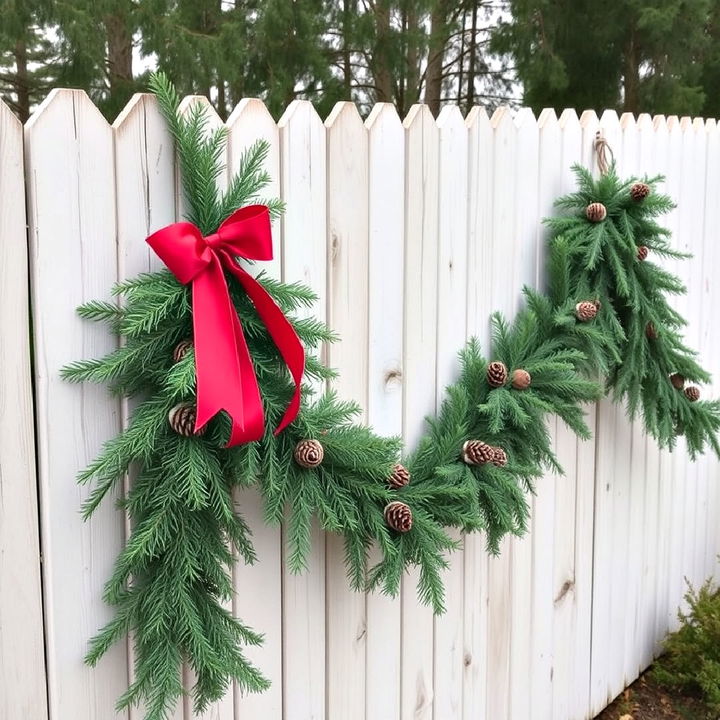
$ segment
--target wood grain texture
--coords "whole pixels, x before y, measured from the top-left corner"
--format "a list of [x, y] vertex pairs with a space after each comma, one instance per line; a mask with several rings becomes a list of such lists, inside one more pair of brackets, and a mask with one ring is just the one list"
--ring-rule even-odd
[[102, 326], [80, 320], [74, 310], [84, 301], [109, 298], [110, 289], [117, 278], [117, 257], [113, 143], [112, 130], [82, 91], [53, 90], [25, 128], [28, 219], [30, 237], [39, 485], [40, 489], [48, 687], [51, 720], [115, 718], [114, 703], [128, 685], [126, 646], [114, 646], [93, 670], [82, 663], [89, 639], [112, 617], [112, 611], [102, 603], [102, 589], [123, 542], [123, 515], [112, 505], [117, 492], [111, 494], [88, 522], [84, 523], [78, 511], [90, 488], [76, 485], [75, 476], [99, 453], [102, 444], [120, 431], [120, 405], [104, 388], [89, 385], [73, 386], [61, 380], [59, 370], [73, 360], [101, 356], [117, 347], [117, 340]]
[[0, 324], [3, 330], [0, 342], [0, 669], [0, 717], [47, 719], [47, 712], [38, 522], [38, 515], [29, 334], [28, 267], [22, 127], [7, 106], [0, 100]]
[[[415, 599], [416, 571], [404, 578], [399, 599], [353, 593], [346, 587], [342, 542], [315, 529], [307, 573], [293, 576], [286, 567], [282, 528], [265, 526], [260, 495], [252, 489], [237, 493], [237, 505], [252, 529], [259, 563], [234, 567], [234, 613], [267, 636], [264, 646], [247, 652], [274, 683], [268, 693], [246, 697], [234, 691], [196, 719], [187, 697], [172, 720], [581, 720], [591, 717], [651, 662], [682, 601], [685, 575], [697, 584], [714, 571], [720, 543], [718, 461], [709, 455], [689, 464], [682, 443], [675, 454], [660, 451], [618, 407], [604, 401], [586, 409], [596, 439], [581, 443], [561, 422], [549, 419], [554, 448], [567, 474], [539, 479], [528, 537], [504, 541], [500, 558], [488, 558], [482, 533], [464, 538], [445, 575], [448, 613], [438, 619]], [[277, 125], [260, 100], [241, 101], [228, 120], [227, 172], [237, 169], [244, 151], [259, 137], [269, 140], [267, 197], [280, 195], [288, 206], [284, 218], [273, 226], [275, 260], [250, 269], [311, 286], [320, 302], [306, 312], [329, 322], [343, 340], [320, 355], [342, 373], [335, 385], [343, 397], [359, 401], [365, 419], [381, 434], [400, 434], [411, 451], [459, 370], [455, 354], [470, 335], [488, 352], [490, 313], [498, 309], [511, 319], [521, 304], [521, 284], [543, 287], [547, 236], [539, 221], [553, 212], [553, 199], [575, 188], [570, 165], [577, 161], [596, 171], [592, 140], [600, 128], [614, 150], [620, 173], [666, 173], [664, 188], [680, 205], [665, 219], [676, 247], [696, 254], [693, 262], [661, 261], [685, 280], [690, 294], [672, 301], [690, 320], [686, 338], [717, 377], [720, 364], [713, 312], [719, 293], [714, 235], [720, 204], [719, 135], [717, 123], [684, 118], [545, 111], [536, 119], [529, 110], [472, 110], [466, 119], [451, 105], [435, 120], [425, 106], [414, 106], [403, 122], [390, 105], [375, 105], [364, 124], [353, 104], [339, 103], [324, 124], [309, 102], [293, 101]], [[107, 297], [113, 281], [160, 267], [143, 238], [181, 216], [185, 210], [172, 145], [153, 98], [135, 95], [111, 129], [82, 92], [54, 91], [25, 128], [25, 187], [19, 125], [0, 104], [0, 309], [6, 331], [0, 349], [0, 659], [13, 657], [12, 675], [0, 677], [0, 714], [44, 720], [115, 718], [114, 703], [132, 675], [132, 649], [120, 643], [93, 672], [81, 664], [88, 638], [110, 617], [100, 592], [130, 526], [109, 501], [83, 526], [77, 510], [88, 489], [75, 487], [74, 476], [126, 422], [133, 405], [112, 400], [102, 388], [73, 387], [59, 381], [58, 369], [69, 360], [102, 355], [117, 343], [104, 329], [78, 320], [73, 309], [84, 300]], [[23, 295], [24, 193], [28, 193], [40, 511], [45, 596], [40, 594], [29, 378], [27, 309]], [[119, 717], [142, 720], [142, 707]], [[717, 380], [702, 391], [707, 398], [720, 386]], [[185, 98], [181, 110], [207, 99]], [[24, 657], [16, 656], [21, 632]], [[212, 127], [222, 123], [211, 110]]]
[[[252, 533], [257, 562], [250, 566], [238, 559], [233, 574], [235, 593], [233, 612], [244, 623], [264, 633], [264, 641], [261, 647], [247, 647], [246, 656], [259, 667], [272, 684], [268, 692], [243, 695], [236, 686], [234, 716], [238, 720], [257, 717], [280, 718], [282, 711], [282, 535], [280, 527], [267, 525], [264, 521], [263, 503], [257, 488], [243, 488], [238, 490], [235, 496], [237, 510], [242, 514]], [[240, 102], [228, 119], [228, 175], [238, 172], [244, 154], [257, 140], [265, 140], [270, 146], [264, 167], [272, 180], [261, 192], [261, 198], [280, 197], [280, 145], [278, 128], [264, 104], [256, 99], [247, 99]], [[273, 261], [249, 265], [249, 271], [255, 274], [262, 272], [281, 280], [282, 267], [281, 224], [276, 220], [273, 224]]]
[[[136, 93], [113, 124], [115, 167], [115, 191], [117, 215], [118, 281], [129, 279], [143, 272], [152, 272], [162, 268], [162, 263], [145, 241], [150, 234], [176, 220], [175, 175], [175, 157], [172, 140], [153, 95]], [[121, 401], [121, 423], [125, 428], [138, 401], [134, 399]], [[130, 637], [128, 645], [128, 672], [130, 680], [134, 679], [134, 653]], [[132, 707], [129, 712], [130, 720], [141, 720], [144, 716], [144, 707]], [[184, 713], [182, 699], [174, 709], [173, 720], [182, 720]], [[125, 538], [130, 537], [130, 520], [125, 517]], [[131, 488], [132, 476], [125, 479], [124, 494]]]
[[[283, 277], [286, 282], [301, 282], [313, 289], [320, 299], [311, 312], [322, 321], [326, 319], [327, 276], [326, 235], [326, 209], [327, 205], [326, 164], [327, 155], [325, 127], [310, 103], [296, 100], [288, 108], [279, 122], [280, 144], [280, 177], [281, 195], [286, 204], [286, 211], [282, 223], [282, 259]], [[315, 524], [312, 535], [313, 550], [309, 558], [307, 572], [302, 575], [294, 575], [283, 564], [283, 720], [322, 720], [326, 719], [325, 544], [324, 535]]]
[[[375, 431], [383, 435], [400, 435], [402, 431], [402, 413], [404, 393], [403, 352], [404, 234], [405, 135], [401, 121], [392, 104], [377, 104], [365, 122], [368, 134], [368, 383], [367, 420]], [[366, 682], [365, 717], [398, 720], [400, 716], [401, 682], [401, 600], [373, 592], [366, 597]], [[381, 559], [380, 550], [372, 547], [369, 560], [371, 565]]]
[[[339, 371], [339, 377], [331, 383], [341, 398], [356, 401], [363, 410], [358, 420], [365, 420], [368, 390], [368, 141], [366, 129], [354, 103], [344, 102], [336, 105], [325, 123], [327, 131], [327, 176], [328, 326], [339, 334], [341, 340], [330, 345], [328, 351], [329, 365]], [[366, 620], [365, 595], [349, 588], [344, 565], [345, 548], [342, 536], [330, 533], [327, 538], [326, 572], [327, 692], [327, 718], [339, 717], [355, 720], [364, 720], [365, 682]]]

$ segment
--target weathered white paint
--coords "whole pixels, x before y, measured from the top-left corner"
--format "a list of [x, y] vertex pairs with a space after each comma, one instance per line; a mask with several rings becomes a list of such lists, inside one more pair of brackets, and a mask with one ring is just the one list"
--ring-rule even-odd
[[2, 329], [0, 340], [0, 667], [2, 671], [0, 685], [0, 718], [29, 717], [43, 720], [47, 718], [39, 544], [37, 491], [31, 386], [30, 351], [27, 277], [28, 264], [23, 163], [23, 128], [7, 106], [0, 102], [0, 325]]
[[[446, 574], [448, 614], [437, 619], [415, 599], [415, 573], [407, 575], [398, 600], [353, 593], [346, 588], [342, 542], [315, 529], [308, 573], [295, 577], [286, 567], [281, 528], [266, 527], [257, 491], [239, 492], [237, 503], [253, 530], [259, 564], [234, 567], [234, 613], [266, 634], [265, 646], [247, 651], [274, 683], [265, 695], [243, 697], [235, 690], [205, 713], [204, 720], [421, 720], [583, 720], [599, 710], [653, 660], [683, 598], [685, 575], [696, 584], [714, 571], [720, 544], [718, 462], [708, 456], [691, 465], [683, 452], [660, 452], [619, 409], [604, 401], [587, 409], [595, 440], [581, 443], [558, 421], [549, 420], [555, 448], [567, 475], [539, 479], [529, 536], [505, 541], [500, 558], [488, 558], [482, 536], [466, 537]], [[364, 124], [352, 104], [340, 103], [324, 124], [309, 103], [293, 102], [277, 125], [259, 100], [244, 100], [228, 119], [227, 163], [234, 170], [245, 148], [261, 136], [271, 143], [266, 167], [274, 180], [264, 195], [281, 195], [288, 211], [274, 228], [275, 260], [258, 271], [310, 285], [320, 297], [315, 312], [341, 334], [342, 342], [321, 352], [343, 373], [335, 385], [342, 395], [359, 401], [369, 422], [383, 434], [399, 434], [412, 447], [458, 370], [455, 353], [472, 334], [487, 348], [490, 311], [517, 312], [521, 285], [544, 286], [545, 232], [540, 223], [558, 195], [573, 189], [572, 162], [593, 166], [592, 141], [599, 128], [610, 142], [622, 173], [667, 173], [666, 189], [680, 205], [667, 219], [677, 247], [695, 253], [695, 261], [666, 263], [689, 283], [690, 295], [674, 302], [690, 321], [687, 337], [711, 372], [720, 371], [712, 309], [718, 296], [716, 232], [720, 190], [718, 123], [678, 118], [544, 111], [537, 119], [528, 111], [474, 109], [466, 119], [452, 106], [435, 120], [424, 106], [414, 106], [403, 123], [391, 106], [377, 105]], [[109, 397], [102, 388], [67, 386], [57, 372], [67, 360], [99, 355], [117, 344], [102, 328], [78, 320], [73, 309], [83, 300], [106, 297], [113, 281], [159, 266], [143, 238], [183, 213], [172, 147], [154, 100], [136, 95], [111, 128], [81, 91], [53, 91], [25, 128], [24, 189], [21, 129], [4, 106], [0, 106], [0, 261], [3, 329], [0, 376], [0, 661], [13, 670], [0, 676], [0, 715], [54, 720], [115, 718], [114, 703], [132, 675], [132, 648], [121, 643], [92, 672], [81, 664], [88, 639], [110, 614], [101, 599], [102, 586], [129, 528], [109, 502], [85, 525], [76, 510], [88, 490], [75, 487], [74, 475], [125, 422], [132, 408]], [[28, 206], [37, 436], [32, 436], [25, 273], [24, 198]], [[34, 442], [38, 450], [39, 524], [36, 520]], [[175, 720], [192, 720], [188, 699], [176, 709]], [[43, 546], [43, 598], [39, 584], [38, 529]], [[141, 720], [142, 708], [120, 717]]]

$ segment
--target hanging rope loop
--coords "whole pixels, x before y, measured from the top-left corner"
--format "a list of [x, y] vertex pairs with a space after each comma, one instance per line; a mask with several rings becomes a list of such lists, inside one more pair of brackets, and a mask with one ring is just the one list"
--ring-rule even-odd
[[612, 149], [603, 136], [601, 131], [599, 129], [596, 133], [594, 144], [594, 148], [597, 158], [598, 169], [602, 175], [605, 175], [614, 161], [614, 155]]

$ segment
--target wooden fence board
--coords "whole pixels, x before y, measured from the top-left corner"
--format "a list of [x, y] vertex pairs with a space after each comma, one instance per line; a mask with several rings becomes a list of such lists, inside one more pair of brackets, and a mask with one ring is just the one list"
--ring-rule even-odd
[[115, 718], [115, 701], [127, 686], [127, 653], [124, 644], [112, 648], [93, 670], [82, 663], [89, 639], [113, 614], [101, 601], [102, 589], [123, 542], [123, 517], [113, 506], [114, 492], [85, 524], [78, 511], [90, 488], [77, 486], [75, 477], [98, 453], [103, 443], [120, 431], [120, 405], [102, 386], [73, 386], [61, 380], [59, 370], [76, 359], [98, 357], [114, 349], [118, 343], [103, 326], [83, 321], [74, 313], [79, 303], [108, 297], [117, 276], [117, 258], [112, 130], [82, 91], [53, 90], [25, 127], [26, 167], [34, 319], [35, 379], [44, 589], [50, 720]]
[[47, 708], [38, 526], [38, 513], [29, 338], [28, 269], [22, 127], [6, 105], [0, 101], [0, 325], [3, 330], [0, 345], [0, 669], [0, 717], [47, 719]]

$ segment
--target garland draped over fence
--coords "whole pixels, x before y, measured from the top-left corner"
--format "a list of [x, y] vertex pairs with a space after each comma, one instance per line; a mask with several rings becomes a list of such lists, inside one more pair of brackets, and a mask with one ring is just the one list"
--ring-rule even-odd
[[[137, 470], [130, 492], [122, 503], [132, 519], [132, 534], [106, 587], [104, 599], [116, 608], [115, 617], [92, 642], [87, 661], [94, 664], [115, 641], [133, 632], [137, 675], [117, 706], [144, 702], [147, 720], [165, 718], [182, 692], [181, 667], [187, 661], [195, 672], [194, 703], [198, 713], [224, 694], [233, 680], [245, 691], [262, 691], [269, 683], [242, 653], [242, 646], [261, 643], [263, 637], [232, 617], [223, 605], [233, 594], [229, 575], [233, 549], [249, 564], [255, 560], [248, 528], [232, 502], [233, 487], [257, 485], [264, 499], [267, 523], [287, 522], [288, 562], [294, 572], [305, 570], [313, 516], [325, 530], [344, 535], [349, 583], [356, 589], [377, 588], [394, 596], [407, 566], [419, 565], [418, 597], [442, 613], [445, 554], [457, 547], [446, 528], [485, 532], [491, 553], [506, 533], [524, 534], [528, 517], [528, 493], [545, 470], [560, 471], [545, 424], [546, 414], [558, 414], [581, 438], [590, 437], [581, 406], [603, 394], [595, 376], [603, 372], [615, 400], [627, 400], [630, 414], [641, 411], [646, 427], [662, 445], [673, 447], [677, 433], [684, 433], [692, 456], [709, 444], [718, 452], [719, 403], [698, 401], [698, 389], [684, 384], [709, 379], [682, 344], [678, 331], [683, 321], [667, 304], [664, 294], [683, 291], [677, 279], [647, 259], [648, 253], [676, 257], [654, 217], [672, 207], [668, 199], [652, 192], [655, 182], [620, 181], [612, 168], [596, 182], [578, 167], [579, 192], [558, 202], [566, 214], [552, 220], [549, 295], [525, 289], [526, 306], [511, 322], [493, 315], [494, 337], [489, 359], [472, 340], [461, 353], [462, 370], [416, 450], [400, 464], [401, 441], [382, 438], [354, 421], [359, 409], [328, 392], [316, 398], [305, 385], [298, 414], [283, 432], [274, 433], [295, 393], [295, 383], [261, 316], [232, 253], [223, 260], [232, 313], [237, 312], [257, 380], [266, 429], [260, 440], [232, 445], [234, 422], [223, 412], [206, 423], [196, 418], [197, 376], [193, 326], [197, 293], [167, 270], [143, 275], [115, 286], [122, 303], [90, 302], [78, 310], [84, 318], [106, 322], [125, 342], [106, 358], [76, 362], [63, 371], [67, 380], [108, 383], [113, 393], [142, 399], [125, 431], [108, 442], [98, 458], [79, 477], [95, 484], [83, 511], [87, 518], [132, 464]], [[275, 218], [283, 211], [282, 202], [258, 197], [270, 179], [262, 167], [268, 148], [260, 142], [248, 150], [225, 194], [216, 190], [226, 130], [209, 133], [203, 107], [195, 106], [184, 118], [178, 114], [179, 97], [160, 73], [150, 83], [176, 143], [190, 220], [204, 243], [197, 256], [220, 248], [223, 221], [243, 206], [262, 203]], [[274, 300], [308, 351], [335, 339], [320, 321], [293, 317], [316, 299], [306, 287], [279, 282], [259, 273], [257, 282]], [[305, 358], [305, 377], [323, 383], [335, 375], [310, 353]], [[368, 552], [373, 544], [381, 550], [381, 562], [368, 569]]]

